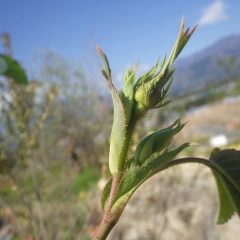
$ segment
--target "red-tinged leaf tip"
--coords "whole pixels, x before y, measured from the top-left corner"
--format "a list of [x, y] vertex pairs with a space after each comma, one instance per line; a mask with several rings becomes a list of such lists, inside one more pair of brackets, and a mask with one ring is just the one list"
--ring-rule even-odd
[[97, 45], [96, 48], [97, 53], [98, 53], [104, 62], [105, 63], [108, 65], [107, 67], [109, 68], [109, 65], [108, 60], [105, 53], [104, 52], [101, 47]]
[[98, 52], [101, 48], [100, 47], [100, 46], [96, 45], [96, 47], [95, 47]]
[[103, 61], [103, 62], [105, 66], [103, 67], [108, 68], [103, 70], [107, 70], [110, 74], [110, 69], [109, 65], [108, 60], [105, 54], [101, 48], [101, 46], [100, 48], [97, 44], [96, 49], [97, 53], [98, 53]]
[[199, 25], [196, 25], [190, 30], [189, 35], [190, 36], [194, 33], [198, 26]]
[[182, 17], [180, 27], [181, 31], [183, 29], [184, 31], [184, 17]]
[[96, 47], [95, 47], [97, 52], [99, 52], [97, 53], [101, 55], [104, 54], [103, 51], [100, 46], [96, 45]]
[[190, 28], [187, 28], [184, 34], [185, 36], [189, 36], [188, 35]]
[[194, 32], [198, 26], [199, 25], [195, 25], [192, 29], [188, 28], [187, 28], [185, 32], [185, 26], [184, 19], [182, 16], [180, 27], [180, 34], [183, 36], [190, 37]]

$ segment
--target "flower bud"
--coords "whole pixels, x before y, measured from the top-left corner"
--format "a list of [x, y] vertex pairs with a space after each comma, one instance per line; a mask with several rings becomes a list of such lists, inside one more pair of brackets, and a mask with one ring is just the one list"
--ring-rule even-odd
[[174, 72], [174, 68], [172, 66], [175, 60], [178, 56], [190, 38], [194, 31], [195, 31], [196, 27], [190, 30], [189, 27], [186, 31], [184, 28], [184, 21], [182, 20], [178, 37], [173, 47], [167, 62], [165, 57], [160, 67], [159, 62], [148, 72], [138, 79], [135, 85], [134, 99], [137, 103], [138, 109], [144, 113], [148, 110], [154, 108], [158, 108], [166, 104], [166, 99], [167, 93], [171, 84], [172, 76]]
[[181, 124], [179, 120], [177, 120], [171, 125], [169, 127], [153, 133], [142, 139], [138, 145], [135, 154], [135, 164], [140, 165], [155, 153], [160, 153], [168, 147], [171, 142], [173, 138], [184, 126], [184, 124]]

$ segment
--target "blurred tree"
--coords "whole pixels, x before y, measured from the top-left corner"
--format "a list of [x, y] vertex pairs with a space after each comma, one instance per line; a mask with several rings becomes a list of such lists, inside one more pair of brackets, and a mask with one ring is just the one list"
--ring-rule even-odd
[[[0, 116], [1, 124], [0, 163], [0, 177], [6, 175], [12, 182], [14, 189], [18, 189], [18, 197], [22, 200], [22, 204], [26, 207], [24, 211], [27, 215], [28, 223], [32, 233], [36, 239], [44, 239], [45, 233], [45, 223], [42, 218], [42, 195], [40, 189], [40, 183], [34, 169], [36, 164], [34, 160], [34, 153], [39, 144], [39, 136], [48, 117], [52, 103], [56, 94], [56, 89], [53, 85], [44, 93], [45, 97], [41, 103], [36, 103], [36, 90], [38, 86], [36, 81], [29, 81], [24, 70], [18, 62], [12, 58], [12, 54], [10, 36], [5, 32], [2, 36], [3, 44], [5, 48], [6, 54], [1, 54], [0, 58], [1, 62], [1, 81], [2, 85], [1, 92], [1, 112]], [[31, 177], [29, 181], [32, 187], [31, 194], [27, 193], [24, 183], [26, 175]], [[28, 235], [27, 231], [24, 231], [21, 236], [26, 239]], [[35, 213], [33, 209], [33, 203], [38, 206]], [[3, 207], [9, 203], [0, 202]], [[14, 207], [10, 209], [14, 212]]]
[[[81, 191], [82, 185], [88, 186], [88, 182], [98, 178], [94, 171], [85, 174], [85, 170], [98, 167], [107, 160], [108, 144], [106, 140], [110, 130], [109, 126], [111, 109], [108, 103], [108, 98], [100, 95], [99, 90], [82, 68], [74, 68], [56, 53], [48, 52], [38, 58], [38, 67], [39, 71], [30, 82], [24, 70], [18, 62], [12, 58], [10, 36], [5, 33], [2, 38], [5, 49], [5, 54], [0, 55], [0, 74], [4, 77], [0, 77], [0, 202], [0, 219], [8, 211], [14, 231], [19, 239], [73, 239], [79, 234], [84, 235], [82, 228], [84, 224], [84, 215], [86, 211], [84, 205], [78, 204], [75, 194], [80, 190], [79, 197], [86, 196], [85, 192]], [[6, 65], [15, 67], [6, 69]]]
[[[65, 151], [58, 156], [62, 159], [69, 159], [75, 166], [76, 164], [82, 169], [91, 166], [97, 166], [103, 161], [107, 161], [107, 152], [108, 144], [105, 139], [110, 130], [109, 127], [109, 123], [111, 119], [110, 114], [111, 109], [109, 108], [108, 99], [99, 94], [99, 90], [93, 79], [84, 72], [83, 68], [79, 67], [75, 68], [70, 65], [60, 56], [54, 52], [48, 51], [39, 58], [39, 78], [44, 79], [49, 84], [54, 83], [58, 90], [58, 95], [54, 104], [54, 110], [51, 114], [51, 120], [48, 125], [45, 134], [49, 135], [50, 132], [55, 131], [48, 139], [52, 138], [52, 145], [56, 147], [60, 146], [59, 152]], [[105, 118], [101, 118], [104, 114]], [[102, 159], [98, 159], [100, 155]]]

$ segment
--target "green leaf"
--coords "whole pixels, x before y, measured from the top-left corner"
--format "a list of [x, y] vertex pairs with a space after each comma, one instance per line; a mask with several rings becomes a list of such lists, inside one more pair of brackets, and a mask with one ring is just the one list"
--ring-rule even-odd
[[120, 208], [126, 204], [132, 195], [142, 183], [143, 183], [152, 176], [154, 175], [160, 171], [181, 152], [184, 148], [188, 146], [188, 144], [187, 143], [182, 145], [176, 149], [171, 151], [166, 151], [163, 153], [157, 156], [155, 154], [155, 158], [151, 159], [141, 166], [132, 165], [124, 175], [119, 187], [117, 194], [114, 201], [114, 209], [116, 209]]
[[0, 72], [1, 76], [5, 71], [6, 73], [7, 68], [8, 68], [7, 64], [3, 57], [0, 55]]
[[146, 180], [147, 180], [147, 177], [150, 172], [145, 168], [143, 168], [139, 166], [131, 166], [126, 173], [125, 173], [121, 182], [114, 200], [113, 211], [121, 209], [124, 207], [132, 195], [141, 184]]
[[28, 80], [25, 72], [21, 65], [15, 60], [10, 57], [11, 56], [0, 54], [0, 75], [13, 79], [16, 83], [23, 84], [27, 84], [28, 82]]
[[147, 72], [140, 77], [139, 78], [136, 82], [135, 84], [135, 88], [137, 88], [142, 85], [142, 84], [147, 83], [147, 82], [152, 80], [159, 69], [159, 59], [156, 64]]
[[131, 68], [126, 71], [124, 78], [124, 85], [123, 90], [120, 95], [124, 106], [126, 117], [126, 124], [128, 124], [129, 123], [131, 119], [134, 106], [134, 99], [133, 101], [134, 95], [134, 90], [135, 74], [137, 69], [137, 65], [135, 68], [136, 69]]
[[135, 188], [138, 184], [144, 180], [148, 172], [147, 169], [143, 168], [142, 168], [139, 166], [133, 166], [129, 168], [129, 169], [125, 174], [121, 183], [120, 186], [117, 196], [117, 198], [127, 193], [131, 190]]
[[120, 171], [122, 170], [122, 163], [124, 159], [122, 159], [121, 155], [124, 150], [124, 146], [126, 138], [126, 125], [127, 127], [126, 121], [126, 117], [123, 105], [121, 101], [118, 96], [113, 92], [112, 96], [114, 109], [113, 122], [110, 140], [109, 161], [109, 167], [110, 171], [112, 174], [116, 174]]
[[214, 173], [218, 191], [219, 203], [219, 210], [217, 223], [219, 224], [223, 224], [224, 223], [229, 219], [231, 218], [235, 211], [234, 205], [233, 204], [231, 198], [229, 198], [229, 192], [227, 191], [230, 186], [230, 184], [227, 188], [228, 184], [226, 180], [223, 176], [219, 176], [219, 174], [215, 172]]
[[122, 170], [123, 166], [123, 163], [125, 159], [122, 157], [122, 152], [125, 150], [124, 147], [125, 142], [126, 138], [126, 133], [127, 119], [125, 110], [123, 102], [121, 97], [114, 85], [112, 81], [111, 75], [111, 71], [108, 60], [106, 56], [100, 47], [96, 47], [97, 52], [98, 52], [103, 63], [103, 71], [102, 69], [103, 74], [107, 81], [109, 88], [110, 88], [113, 101], [114, 114], [113, 115], [113, 123], [110, 140], [109, 163], [109, 168], [112, 175], [117, 173]]
[[102, 50], [99, 46], [96, 46], [96, 50], [98, 53], [101, 59], [102, 59], [103, 65], [102, 74], [103, 72], [104, 77], [108, 80], [110, 84], [112, 84], [111, 79], [111, 71], [108, 60], [106, 56]]
[[190, 30], [189, 27], [186, 31], [184, 25], [184, 20], [183, 18], [180, 27], [180, 29], [178, 37], [171, 52], [170, 56], [167, 63], [168, 66], [172, 65], [172, 64], [178, 56], [185, 46], [191, 37], [195, 30], [196, 30], [197, 26], [196, 26]]
[[240, 151], [232, 149], [228, 149], [222, 150], [218, 149], [214, 149], [210, 157], [210, 161], [214, 162], [216, 167], [212, 169], [214, 175], [216, 180], [218, 190], [219, 200], [219, 211], [218, 222], [219, 224], [224, 223], [236, 212], [240, 217]]
[[157, 173], [162, 169], [170, 162], [182, 151], [187, 147], [189, 146], [189, 143], [185, 143], [173, 150], [169, 151], [167, 149], [162, 153], [157, 153], [148, 158], [143, 165], [143, 167], [146, 167], [150, 172], [151, 170], [151, 175], [153, 175]]
[[106, 204], [109, 197], [110, 192], [112, 183], [112, 177], [106, 184], [104, 188], [102, 193], [101, 204], [103, 211], [105, 208]]
[[131, 66], [126, 72], [124, 78], [124, 83], [123, 92], [125, 96], [131, 100], [133, 99], [133, 90], [135, 79], [135, 77], [136, 69], [133, 69]]

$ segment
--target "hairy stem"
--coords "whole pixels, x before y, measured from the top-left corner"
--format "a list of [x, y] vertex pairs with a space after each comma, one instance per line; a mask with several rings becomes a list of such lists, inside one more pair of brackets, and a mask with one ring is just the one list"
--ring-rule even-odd
[[111, 213], [111, 208], [113, 204], [114, 198], [116, 193], [122, 177], [122, 173], [118, 174], [113, 176], [112, 184], [109, 196], [108, 202], [104, 210], [104, 211], [101, 222], [100, 223], [97, 230], [96, 234], [93, 239], [94, 240], [102, 240], [106, 239], [112, 229], [116, 224], [121, 214], [116, 215]]
[[202, 164], [211, 168], [213, 168], [213, 166], [212, 162], [208, 160], [203, 158], [193, 157], [186, 157], [184, 158], [180, 158], [173, 161], [172, 161], [164, 167], [161, 171], [174, 166], [187, 163], [197, 163]]
[[96, 234], [93, 239], [94, 240], [105, 240], [117, 222], [119, 218], [115, 216], [109, 212], [105, 213], [104, 213], [100, 224], [97, 230]]
[[121, 181], [122, 176], [122, 172], [121, 174], [113, 175], [111, 188], [108, 201], [107, 206], [104, 212], [106, 212], [110, 211], [111, 207], [112, 207], [113, 201], [119, 185]]
[[162, 171], [171, 167], [182, 164], [189, 163], [197, 163], [202, 164], [208, 167], [212, 170], [214, 170], [220, 173], [228, 179], [230, 180], [228, 181], [232, 181], [233, 180], [228, 178], [230, 177], [225, 173], [227, 172], [224, 171], [214, 162], [213, 161], [202, 158], [194, 157], [187, 157], [183, 158], [180, 158], [175, 160], [171, 162], [162, 169], [159, 171]]

